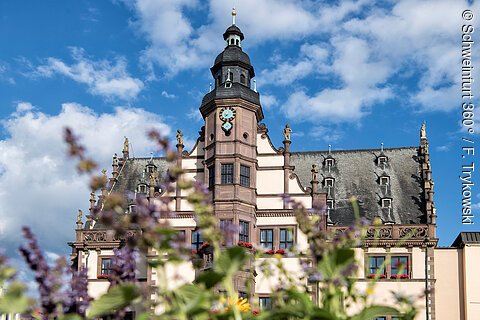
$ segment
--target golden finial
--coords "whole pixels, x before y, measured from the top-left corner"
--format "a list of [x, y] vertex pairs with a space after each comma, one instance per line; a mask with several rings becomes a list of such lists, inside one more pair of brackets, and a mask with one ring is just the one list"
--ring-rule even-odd
[[232, 10], [232, 25], [235, 25], [236, 11], [235, 7], [233, 7]]

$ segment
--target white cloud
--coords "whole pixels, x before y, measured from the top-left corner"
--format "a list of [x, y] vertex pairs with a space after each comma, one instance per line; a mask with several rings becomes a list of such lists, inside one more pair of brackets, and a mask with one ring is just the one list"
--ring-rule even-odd
[[352, 37], [342, 38], [337, 37], [331, 40], [334, 50], [335, 60], [329, 69], [341, 82], [341, 88], [327, 88], [310, 95], [305, 90], [299, 90], [291, 94], [282, 107], [282, 111], [290, 118], [298, 120], [316, 121], [321, 120], [327, 122], [357, 121], [368, 111], [368, 107], [377, 102], [384, 102], [393, 95], [389, 87], [381, 87], [387, 80], [389, 73], [389, 66], [382, 62], [375, 61], [371, 54], [366, 41]]
[[168, 99], [172, 99], [176, 98], [176, 95], [174, 94], [170, 94], [166, 91], [164, 89], [161, 93], [161, 97], [162, 96]]
[[32, 104], [28, 102], [19, 102], [17, 103], [16, 112], [19, 113], [20, 113], [32, 110], [34, 108]]
[[265, 94], [261, 94], [260, 97], [261, 104], [265, 109], [269, 109], [273, 106], [277, 105], [278, 103], [277, 98], [273, 95]]
[[[164, 1], [142, 0], [124, 0], [135, 13], [137, 19], [131, 24], [150, 42], [143, 54], [142, 61], [151, 72], [153, 65], [159, 65], [169, 77], [181, 71], [209, 66], [213, 61], [212, 57], [225, 47], [221, 36], [225, 29], [231, 25], [231, 2], [220, 0], [211, 0], [206, 3], [196, 0], [176, 0]], [[367, 1], [342, 1], [340, 5], [324, 6], [319, 6], [308, 0], [265, 0], [261, 1], [251, 0], [245, 0], [236, 3], [237, 15], [237, 24], [247, 36], [246, 40], [249, 45], [275, 41], [279, 39], [297, 39], [304, 36], [315, 35], [330, 29], [351, 13], [360, 10]], [[205, 23], [195, 27], [189, 22], [188, 11], [194, 9], [198, 11], [205, 10]]]
[[57, 253], [67, 251], [66, 242], [73, 239], [77, 211], [80, 207], [87, 214], [89, 193], [85, 177], [78, 175], [73, 161], [66, 157], [66, 146], [63, 140], [63, 128], [67, 126], [71, 127], [91, 154], [98, 160], [101, 168], [111, 168], [111, 159], [114, 152], [120, 153], [123, 146], [123, 136], [128, 136], [136, 156], [144, 156], [155, 150], [154, 145], [146, 138], [145, 133], [149, 128], [155, 128], [164, 134], [169, 134], [170, 129], [159, 116], [141, 109], [116, 107], [113, 114], [97, 114], [92, 109], [73, 103], [64, 103], [59, 114], [49, 115], [38, 111], [26, 110], [22, 113], [14, 113], [2, 123], [9, 137], [0, 142], [0, 241], [6, 248], [17, 248], [20, 240], [20, 227], [28, 224], [39, 237], [46, 250]]
[[127, 71], [127, 63], [125, 59], [121, 57], [117, 57], [113, 63], [107, 60], [93, 61], [86, 57], [83, 49], [79, 48], [71, 48], [74, 63], [70, 65], [59, 59], [51, 57], [46, 59], [46, 63], [37, 67], [32, 76], [50, 78], [57, 74], [65, 76], [77, 82], [88, 85], [88, 90], [91, 94], [103, 96], [108, 99], [117, 98], [124, 100], [130, 100], [136, 98], [144, 86], [142, 81], [129, 75]]

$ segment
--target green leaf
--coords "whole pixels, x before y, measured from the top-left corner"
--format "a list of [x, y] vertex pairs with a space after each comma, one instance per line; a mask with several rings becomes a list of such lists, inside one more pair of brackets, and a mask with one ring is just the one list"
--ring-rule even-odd
[[103, 295], [98, 299], [93, 302], [91, 307], [87, 314], [88, 318], [92, 318], [108, 314], [120, 309], [128, 306], [132, 304], [136, 298], [140, 296], [138, 288], [132, 284], [124, 284], [113, 287], [107, 293]]
[[4, 293], [0, 298], [0, 313], [22, 313], [26, 311], [33, 302], [31, 299], [24, 295], [26, 289], [24, 285], [18, 282], [14, 282], [8, 287]]
[[353, 261], [354, 257], [354, 252], [352, 249], [348, 249], [342, 248], [336, 250], [336, 259], [335, 261], [338, 266], [340, 266], [350, 262]]
[[196, 278], [195, 282], [200, 284], [203, 283], [207, 289], [209, 289], [213, 287], [217, 284], [222, 281], [225, 276], [224, 274], [213, 271], [205, 271], [207, 272], [203, 272]]
[[203, 287], [197, 285], [187, 284], [175, 289], [175, 296], [177, 300], [177, 303], [183, 302], [183, 310], [191, 317], [203, 312], [209, 310], [210, 306], [207, 295], [210, 291], [205, 290]]
[[58, 318], [60, 320], [82, 320], [82, 317], [78, 316], [80, 315], [74, 314], [66, 314]]
[[244, 264], [247, 258], [246, 252], [244, 248], [235, 246], [221, 252], [220, 256], [218, 258], [215, 262], [215, 270], [219, 273], [223, 273], [227, 275], [232, 275], [239, 270]]
[[376, 318], [374, 317], [389, 315], [400, 315], [400, 312], [396, 309], [391, 307], [383, 306], [377, 306], [373, 305], [375, 306], [369, 306], [364, 309], [359, 313], [350, 318], [350, 320], [370, 320]]

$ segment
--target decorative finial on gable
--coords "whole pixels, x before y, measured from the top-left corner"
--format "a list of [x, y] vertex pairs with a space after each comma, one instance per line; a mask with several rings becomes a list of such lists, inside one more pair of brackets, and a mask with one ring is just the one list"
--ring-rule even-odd
[[331, 154], [331, 144], [329, 144], [328, 147], [328, 154]]
[[183, 145], [184, 140], [183, 139], [183, 134], [182, 130], [178, 129], [177, 128], [177, 133], [176, 137], [177, 141], [177, 145]]
[[129, 141], [127, 137], [125, 136], [123, 152], [123, 159], [125, 160], [129, 158]]
[[384, 150], [384, 144], [382, 141], [381, 146], [381, 152], [385, 151]]
[[426, 132], [426, 122], [424, 121], [421, 127], [420, 134], [420, 138], [423, 139], [427, 139]]
[[283, 129], [284, 139], [286, 141], [291, 141], [291, 134], [292, 130], [288, 124], [286, 124], [284, 130]]

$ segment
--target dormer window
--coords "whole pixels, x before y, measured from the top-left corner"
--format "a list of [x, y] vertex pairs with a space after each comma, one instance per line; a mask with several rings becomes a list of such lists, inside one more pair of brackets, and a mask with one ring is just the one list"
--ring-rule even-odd
[[333, 158], [329, 158], [325, 160], [325, 166], [328, 167], [333, 167], [335, 160]]
[[143, 194], [147, 193], [147, 186], [144, 184], [140, 184], [139, 186], [138, 184], [137, 191], [139, 193], [143, 193]]
[[136, 211], [136, 205], [134, 204], [129, 204], [128, 207], [128, 213], [135, 213]]
[[332, 178], [326, 178], [325, 177], [324, 182], [325, 187], [334, 187], [334, 179]]
[[389, 159], [385, 156], [379, 156], [378, 159], [378, 165], [381, 166], [385, 166], [387, 164], [388, 160]]
[[328, 199], [327, 201], [326, 199], [326, 204], [328, 212], [333, 209], [334, 209], [334, 200], [332, 199]]
[[382, 176], [381, 178], [380, 176], [380, 185], [384, 186], [388, 186], [390, 183], [390, 177], [386, 176]]
[[388, 198], [383, 198], [382, 201], [382, 208], [392, 208], [392, 199]]

